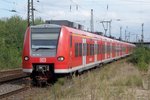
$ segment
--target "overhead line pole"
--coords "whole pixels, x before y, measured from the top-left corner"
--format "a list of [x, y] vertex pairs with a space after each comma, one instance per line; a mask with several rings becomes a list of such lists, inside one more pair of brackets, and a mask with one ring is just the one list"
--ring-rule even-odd
[[131, 35], [129, 31], [128, 41], [130, 42], [130, 35]]
[[94, 27], [93, 14], [93, 9], [91, 9], [91, 19], [90, 24], [91, 28], [91, 32], [94, 32]]
[[122, 40], [122, 25], [120, 28], [120, 40]]
[[33, 25], [34, 25], [34, 10], [35, 10], [33, 6], [33, 0], [28, 0], [28, 7], [27, 11], [28, 15], [27, 13], [28, 26]]
[[110, 20], [109, 23], [109, 35], [111, 38], [111, 24], [112, 20]]
[[34, 26], [34, 9], [33, 4], [33, 0], [31, 0], [31, 5], [32, 9], [31, 7], [32, 15], [32, 23]]
[[128, 26], [126, 26], [125, 33], [125, 41], [127, 41], [127, 34]]
[[144, 23], [142, 23], [142, 31], [141, 38], [141, 42], [144, 42]]
[[[109, 36], [111, 36], [111, 24], [112, 20], [108, 21], [101, 21], [100, 24], [101, 22], [105, 32], [105, 37], [107, 35], [107, 31], [109, 28]], [[108, 25], [109, 25], [109, 26], [108, 27]]]
[[136, 42], [138, 42], [138, 34], [136, 34]]

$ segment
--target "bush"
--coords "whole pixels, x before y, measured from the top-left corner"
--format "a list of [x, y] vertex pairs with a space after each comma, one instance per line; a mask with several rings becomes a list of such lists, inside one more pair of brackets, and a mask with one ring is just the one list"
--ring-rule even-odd
[[[10, 18], [4, 18], [0, 19], [0, 70], [3, 69], [11, 69], [16, 68], [21, 66], [21, 58], [23, 43], [24, 34], [26, 30], [27, 26], [27, 20], [25, 20], [18, 16], [13, 16]], [[34, 20], [36, 24], [43, 23], [43, 20], [39, 18]]]
[[0, 19], [0, 53], [1, 51], [0, 58], [0, 69], [9, 69], [16, 68], [21, 66], [21, 54], [23, 41], [23, 37], [26, 29], [27, 24], [25, 19], [24, 21], [21, 17], [17, 16], [12, 16], [14, 17], [8, 18]]
[[129, 60], [131, 62], [137, 66], [139, 70], [144, 71], [148, 71], [149, 63], [150, 65], [150, 49], [146, 47], [142, 46], [138, 47], [134, 50], [134, 51], [132, 55]]

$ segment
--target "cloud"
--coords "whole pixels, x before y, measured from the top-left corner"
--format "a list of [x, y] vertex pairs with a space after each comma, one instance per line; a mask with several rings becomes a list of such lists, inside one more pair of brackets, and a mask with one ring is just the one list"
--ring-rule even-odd
[[[145, 23], [145, 32], [146, 36], [149, 32], [150, 30], [149, 26], [150, 26], [149, 22], [150, 18], [149, 10], [150, 12], [150, 2], [146, 0], [40, 0], [40, 2], [36, 2], [36, 0], [34, 0], [34, 8], [38, 11], [35, 11], [35, 17], [40, 17], [45, 20], [54, 19], [64, 19], [78, 22], [84, 25], [88, 28], [89, 28], [90, 24], [90, 10], [93, 9], [94, 11], [94, 22], [95, 30], [99, 31], [103, 31], [103, 27], [100, 23], [101, 20], [111, 20], [112, 18], [112, 33], [114, 33], [114, 35], [118, 36], [120, 26], [124, 27], [123, 30], [124, 31], [126, 26], [130, 27], [129, 28], [128, 32], [129, 31], [137, 33], [140, 33], [141, 27], [141, 23]], [[0, 7], [10, 9], [15, 8], [23, 18], [27, 18], [27, 1], [25, 0], [12, 0], [12, 2], [17, 2], [15, 6], [12, 4], [8, 4], [1, 1], [0, 2], [2, 6]], [[9, 13], [1, 10], [2, 11], [0, 17], [7, 17], [13, 15], [13, 13]], [[122, 21], [116, 21], [116, 19], [120, 19]], [[76, 7], [76, 6], [78, 6], [78, 11]], [[107, 4], [108, 6], [108, 11], [107, 8]], [[70, 8], [71, 5], [71, 10]]]

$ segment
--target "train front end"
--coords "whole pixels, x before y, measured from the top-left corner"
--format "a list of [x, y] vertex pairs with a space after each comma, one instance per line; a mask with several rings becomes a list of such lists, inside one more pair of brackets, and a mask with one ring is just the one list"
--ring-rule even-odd
[[44, 25], [40, 25], [28, 27], [28, 28], [26, 31], [24, 39], [24, 44], [22, 58], [22, 62], [23, 72], [31, 74], [30, 75], [30, 76], [33, 80], [35, 82], [42, 80], [42, 81], [45, 80], [45, 81], [52, 80], [54, 77], [55, 79], [54, 72], [54, 65], [58, 58], [56, 57], [57, 49], [58, 42], [61, 29], [61, 26], [48, 24], [42, 24]]

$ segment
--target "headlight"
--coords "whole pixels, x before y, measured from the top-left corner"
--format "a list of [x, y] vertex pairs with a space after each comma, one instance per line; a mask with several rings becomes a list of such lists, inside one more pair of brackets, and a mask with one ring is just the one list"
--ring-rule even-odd
[[59, 61], [64, 61], [65, 58], [62, 56], [61, 56], [56, 59]]
[[26, 55], [24, 58], [25, 61], [28, 61], [29, 59], [28, 55], [27, 57]]

